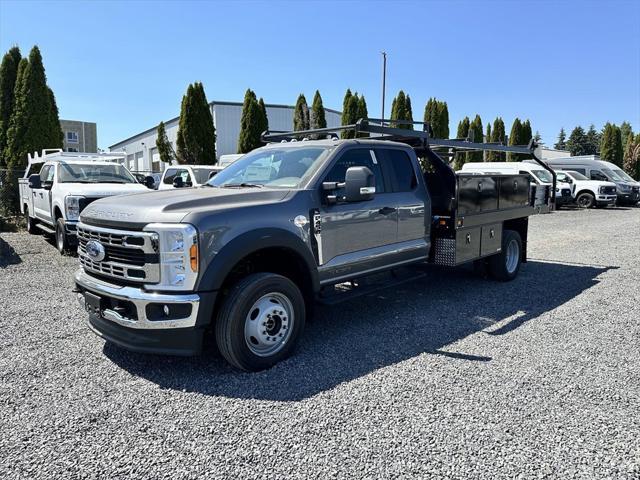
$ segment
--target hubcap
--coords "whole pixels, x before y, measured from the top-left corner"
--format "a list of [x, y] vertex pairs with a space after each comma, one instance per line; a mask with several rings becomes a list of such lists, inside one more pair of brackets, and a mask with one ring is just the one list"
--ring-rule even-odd
[[507, 272], [511, 274], [516, 270], [518, 264], [520, 253], [518, 244], [516, 240], [511, 240], [507, 247], [506, 255], [505, 259]]
[[245, 341], [249, 349], [256, 355], [265, 357], [275, 354], [284, 348], [291, 335], [295, 320], [291, 301], [283, 294], [276, 292], [271, 292], [259, 298], [250, 309], [245, 320]]
[[580, 198], [580, 202], [579, 202], [582, 207], [586, 207], [588, 206], [590, 202], [588, 197], [584, 196], [581, 196]]

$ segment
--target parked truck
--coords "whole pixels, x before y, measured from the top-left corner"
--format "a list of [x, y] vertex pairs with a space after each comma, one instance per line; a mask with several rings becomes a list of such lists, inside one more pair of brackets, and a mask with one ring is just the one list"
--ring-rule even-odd
[[[458, 176], [432, 147], [534, 154], [535, 143], [521, 147], [471, 143], [467, 140], [433, 139], [427, 124], [422, 131], [406, 130], [380, 122], [359, 120], [356, 124], [335, 128], [262, 135], [266, 145], [243, 156], [199, 188], [140, 194], [133, 203], [122, 197], [99, 200], [83, 210], [78, 228], [80, 268], [74, 278], [79, 303], [88, 311], [89, 328], [108, 341], [134, 351], [178, 355], [200, 354], [206, 334], [212, 334], [224, 359], [241, 370], [254, 371], [268, 368], [291, 354], [303, 332], [307, 316], [316, 301], [334, 303], [375, 287], [367, 279], [388, 275], [385, 287], [423, 275], [426, 264], [456, 266], [474, 261], [500, 282], [514, 279], [527, 258], [528, 217], [540, 209], [531, 205], [529, 174]], [[342, 140], [335, 138], [335, 131], [350, 131], [355, 138]], [[334, 138], [310, 140], [324, 134]], [[427, 166], [423, 174], [418, 158]], [[546, 208], [552, 208], [553, 193]]]
[[[25, 219], [28, 232], [34, 234], [40, 232], [55, 234], [56, 248], [62, 253], [69, 251], [76, 245], [76, 225], [80, 214], [85, 207], [97, 199], [109, 196], [148, 191], [148, 187], [152, 187], [153, 178], [148, 177], [147, 186], [141, 185], [125, 167], [119, 163], [124, 160], [123, 154], [95, 153], [80, 153], [64, 152], [60, 149], [52, 149], [28, 155], [28, 165], [23, 178], [19, 180], [20, 207]], [[39, 168], [38, 173], [32, 173]]]

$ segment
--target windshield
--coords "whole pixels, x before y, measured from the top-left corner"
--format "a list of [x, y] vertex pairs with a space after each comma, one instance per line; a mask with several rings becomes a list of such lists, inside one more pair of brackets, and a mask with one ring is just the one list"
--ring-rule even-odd
[[612, 171], [621, 178], [626, 181], [633, 182], [635, 183], [636, 181], [624, 171], [619, 169], [613, 169]]
[[319, 167], [333, 147], [305, 147], [293, 148], [289, 147], [280, 149], [272, 148], [257, 150], [246, 155], [224, 169], [209, 181], [208, 185], [220, 187], [249, 186], [260, 186], [278, 188], [300, 188], [303, 184]]
[[552, 183], [553, 179], [551, 174], [548, 171], [544, 170], [532, 170], [531, 173], [533, 175], [542, 183]]
[[621, 181], [625, 181], [625, 179], [612, 170], [607, 168], [603, 168], [602, 171], [611, 179]]
[[120, 183], [124, 184], [133, 183], [137, 183], [132, 174], [125, 168], [118, 164], [76, 164], [64, 163], [59, 165], [59, 179], [60, 183]]
[[195, 182], [198, 184], [202, 184], [206, 183], [209, 179], [212, 172], [215, 172], [215, 170], [208, 168], [192, 168], [193, 174], [195, 178]]
[[568, 171], [567, 174], [568, 175], [574, 179], [577, 180], [588, 180], [588, 178], [578, 172], [572, 171]]

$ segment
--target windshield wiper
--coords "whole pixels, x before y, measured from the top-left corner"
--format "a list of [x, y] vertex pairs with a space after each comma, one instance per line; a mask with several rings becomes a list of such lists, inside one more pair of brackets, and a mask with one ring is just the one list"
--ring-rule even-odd
[[228, 188], [262, 188], [265, 186], [260, 184], [255, 184], [243, 182], [244, 183], [232, 184], [226, 184], [220, 185], [221, 187]]

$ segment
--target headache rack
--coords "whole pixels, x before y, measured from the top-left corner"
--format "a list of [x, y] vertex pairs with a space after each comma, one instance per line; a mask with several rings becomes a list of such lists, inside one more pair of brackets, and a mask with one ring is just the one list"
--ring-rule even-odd
[[105, 152], [97, 153], [71, 152], [65, 152], [61, 149], [45, 149], [40, 152], [28, 153], [28, 164], [24, 176], [25, 180], [30, 175], [32, 166], [48, 162], [89, 162], [93, 161], [100, 162], [112, 162], [123, 163], [126, 159], [126, 153]]
[[[384, 119], [360, 119], [354, 124], [325, 128], [296, 131], [265, 131], [262, 135], [262, 140], [267, 143], [317, 139], [323, 136], [330, 138], [338, 138], [338, 132], [353, 131], [356, 139], [361, 138], [358, 134], [368, 134], [366, 140], [389, 141], [404, 143], [414, 148], [418, 157], [428, 159], [436, 174], [442, 179], [448, 179], [450, 183], [455, 183], [455, 173], [447, 161], [443, 160], [442, 156], [452, 157], [458, 150], [471, 151], [494, 151], [530, 155], [538, 164], [552, 175], [553, 181], [548, 201], [555, 205], [556, 181], [556, 173], [536, 155], [537, 144], [533, 139], [526, 145], [505, 145], [501, 143], [475, 143], [473, 136], [462, 139], [439, 139], [433, 137], [433, 131], [429, 123], [425, 122]], [[412, 130], [404, 128], [398, 128], [399, 125], [421, 125], [423, 130]], [[437, 148], [437, 153], [432, 149]]]

